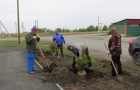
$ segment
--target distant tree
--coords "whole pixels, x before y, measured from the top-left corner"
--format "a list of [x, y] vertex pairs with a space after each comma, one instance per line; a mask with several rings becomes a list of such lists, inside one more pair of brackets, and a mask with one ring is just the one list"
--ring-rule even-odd
[[104, 25], [103, 27], [103, 31], [107, 31], [108, 30], [107, 25]]
[[98, 26], [96, 26], [96, 31], [98, 31]]
[[62, 32], [65, 32], [65, 29], [63, 27]]
[[78, 32], [86, 32], [86, 29], [84, 28], [80, 29], [82, 28], [78, 29]]
[[38, 28], [38, 33], [41, 33], [46, 31], [42, 28]]
[[64, 29], [64, 28], [60, 31], [65, 32], [70, 32], [70, 30], [68, 29]]
[[65, 32], [70, 32], [70, 30], [69, 29], [65, 29]]
[[96, 28], [94, 26], [91, 26], [87, 27], [86, 31], [96, 31]]
[[109, 29], [113, 28], [113, 24], [112, 23], [109, 25]]
[[57, 31], [62, 32], [61, 28], [57, 28], [56, 30], [59, 30]]
[[78, 32], [78, 30], [76, 29], [74, 30], [72, 31], [74, 32]]

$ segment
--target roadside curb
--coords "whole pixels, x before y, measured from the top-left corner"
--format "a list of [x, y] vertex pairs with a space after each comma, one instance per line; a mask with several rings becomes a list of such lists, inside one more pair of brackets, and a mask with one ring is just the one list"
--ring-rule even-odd
[[43, 68], [35, 59], [35, 63], [43, 70]]
[[55, 85], [61, 90], [65, 90], [58, 84]]

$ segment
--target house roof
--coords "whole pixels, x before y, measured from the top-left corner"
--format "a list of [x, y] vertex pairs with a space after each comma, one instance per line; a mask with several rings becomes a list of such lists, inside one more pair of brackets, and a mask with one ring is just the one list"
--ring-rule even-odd
[[112, 24], [114, 25], [118, 25], [131, 24], [140, 24], [140, 19], [125, 19], [120, 21], [119, 21], [115, 23]]

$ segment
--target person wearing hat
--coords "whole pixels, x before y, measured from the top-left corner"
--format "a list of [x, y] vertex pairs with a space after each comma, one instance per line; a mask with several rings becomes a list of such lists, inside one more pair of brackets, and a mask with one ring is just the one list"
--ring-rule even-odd
[[[120, 59], [120, 55], [122, 54], [121, 41], [121, 35], [118, 33], [117, 33], [115, 28], [113, 28], [110, 30], [110, 34], [113, 36], [109, 39], [108, 45], [109, 51], [107, 51], [108, 55], [111, 54], [112, 55], [112, 59], [114, 63], [115, 67], [117, 64], [118, 70], [118, 74], [121, 75], [122, 73], [122, 67]], [[111, 76], [113, 76], [111, 77], [116, 76], [116, 73], [114, 68], [111, 62], [112, 72]]]
[[34, 65], [35, 57], [36, 47], [36, 43], [35, 39], [36, 39], [38, 43], [40, 39], [40, 36], [38, 35], [36, 35], [38, 29], [34, 26], [31, 30], [32, 31], [25, 36], [26, 44], [26, 53], [28, 61], [27, 59], [28, 63], [28, 66], [27, 64], [28, 73], [31, 74], [35, 73], [33, 71], [37, 70], [35, 69], [33, 63]]
[[67, 48], [68, 50], [73, 52], [74, 56], [74, 59], [71, 67], [69, 68], [74, 69], [75, 67], [75, 61], [77, 57], [80, 57], [82, 61], [82, 55], [83, 51], [87, 52], [85, 54], [90, 61], [88, 65], [88, 69], [92, 70], [92, 66], [91, 59], [89, 55], [88, 47], [81, 43], [75, 43], [71, 45], [68, 45]]
[[63, 42], [65, 45], [65, 40], [62, 34], [59, 33], [58, 30], [55, 30], [55, 35], [54, 35], [52, 40], [54, 41], [56, 46], [57, 46], [56, 51], [56, 58], [58, 55], [58, 50], [60, 47], [61, 52], [61, 56], [64, 57], [63, 50]]

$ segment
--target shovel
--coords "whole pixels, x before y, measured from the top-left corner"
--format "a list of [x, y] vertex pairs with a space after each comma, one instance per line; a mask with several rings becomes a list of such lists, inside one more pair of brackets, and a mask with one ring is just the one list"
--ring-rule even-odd
[[45, 65], [47, 64], [48, 69], [50, 69], [49, 64], [46, 59], [38, 43], [36, 39], [35, 38], [36, 44], [37, 44], [40, 51], [44, 59], [43, 58]]
[[[117, 79], [119, 82], [123, 81], [123, 77], [119, 75], [117, 70], [112, 59], [111, 55], [109, 53], [109, 56], [111, 60], [113, 66], [117, 75]], [[108, 49], [104, 41], [104, 45], [107, 51], [108, 51]]]

